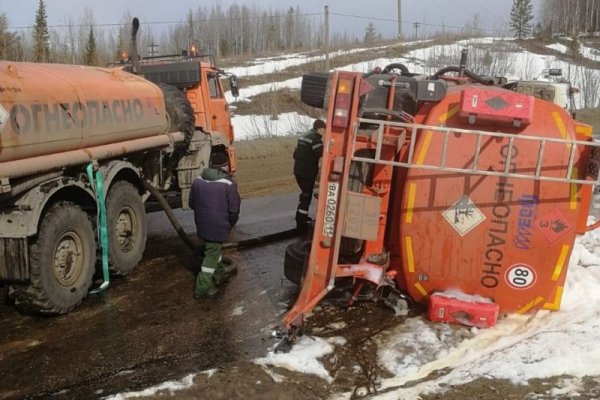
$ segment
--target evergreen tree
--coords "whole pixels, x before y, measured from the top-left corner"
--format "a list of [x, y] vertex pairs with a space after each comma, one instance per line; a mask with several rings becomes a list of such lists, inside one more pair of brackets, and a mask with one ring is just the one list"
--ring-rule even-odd
[[33, 33], [34, 45], [34, 62], [50, 62], [50, 56], [49, 29], [48, 31], [46, 9], [45, 4], [43, 0], [39, 0], [38, 8], [36, 12], [35, 24]]
[[377, 38], [378, 37], [376, 29], [374, 23], [370, 22], [369, 23], [365, 29], [364, 42], [366, 43], [370, 43], [374, 42]]
[[96, 65], [97, 61], [96, 43], [92, 26], [90, 26], [90, 29], [87, 44], [85, 49], [84, 60], [84, 64], [92, 66], [92, 65]]
[[513, 4], [510, 13], [510, 26], [515, 38], [520, 40], [523, 39], [531, 34], [532, 28], [531, 20], [533, 19], [533, 5], [531, 4], [531, 0], [513, 0]]

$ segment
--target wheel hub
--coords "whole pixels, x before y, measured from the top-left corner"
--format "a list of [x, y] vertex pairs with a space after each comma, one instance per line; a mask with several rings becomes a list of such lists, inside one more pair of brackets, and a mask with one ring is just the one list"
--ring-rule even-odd
[[121, 210], [115, 222], [114, 230], [118, 244], [123, 252], [129, 252], [134, 246], [135, 242], [136, 220], [134, 217], [133, 211], [128, 207]]
[[74, 231], [69, 231], [64, 233], [59, 237], [54, 254], [54, 274], [58, 282], [63, 286], [72, 286], [78, 279], [83, 267], [83, 256], [82, 252], [83, 246], [81, 238]]

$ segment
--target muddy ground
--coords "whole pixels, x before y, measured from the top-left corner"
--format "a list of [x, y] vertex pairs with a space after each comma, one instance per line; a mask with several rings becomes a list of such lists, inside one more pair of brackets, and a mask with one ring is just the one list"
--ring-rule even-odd
[[[180, 380], [191, 374], [191, 387], [176, 392], [162, 391], [147, 393], [146, 398], [157, 398], [166, 395], [180, 399], [325, 399], [336, 393], [354, 393], [353, 397], [377, 393], [379, 380], [390, 375], [377, 365], [374, 335], [404, 321], [389, 309], [367, 298], [352, 307], [347, 307], [348, 287], [334, 290], [308, 320], [305, 335], [324, 337], [342, 336], [348, 342], [322, 361], [333, 379], [331, 383], [315, 376], [274, 368], [265, 369], [251, 361], [265, 355], [278, 342], [269, 335], [294, 300], [297, 288], [283, 277], [282, 268], [284, 249], [294, 238], [251, 249], [227, 251], [239, 267], [239, 272], [215, 299], [193, 300], [192, 289], [195, 271], [193, 254], [180, 242], [161, 213], [150, 215], [149, 226], [150, 238], [142, 264], [128, 277], [114, 281], [106, 292], [88, 297], [78, 309], [66, 316], [49, 318], [20, 315], [9, 302], [0, 306], [0, 399], [92, 399], [129, 391], [136, 391], [170, 380]], [[243, 198], [242, 217], [233, 238], [244, 238], [292, 228], [296, 197], [295, 183], [291, 174], [291, 155], [295, 138], [281, 138], [238, 143], [238, 178]], [[444, 394], [422, 397], [426, 399], [547, 399], [548, 390], [561, 384], [559, 378], [533, 381], [528, 386], [515, 386], [505, 381], [480, 379], [469, 384], [451, 387]], [[585, 388], [577, 399], [600, 399], [600, 383], [595, 378], [585, 378]], [[193, 221], [189, 212], [177, 212], [187, 232], [193, 233]], [[438, 371], [430, 380], [448, 371]], [[5, 296], [7, 288], [0, 288], [0, 294]], [[284, 377], [282, 382], [276, 382], [276, 376]]]

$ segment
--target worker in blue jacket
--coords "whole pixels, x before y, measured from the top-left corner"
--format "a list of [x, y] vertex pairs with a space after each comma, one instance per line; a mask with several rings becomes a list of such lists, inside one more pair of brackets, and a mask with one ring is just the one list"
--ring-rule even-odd
[[217, 287], [224, 283], [228, 277], [221, 259], [221, 249], [223, 244], [227, 239], [232, 227], [237, 223], [239, 217], [241, 200], [238, 191], [237, 184], [231, 175], [228, 155], [222, 151], [214, 151], [211, 155], [209, 167], [204, 169], [199, 177], [195, 179], [190, 190], [189, 203], [193, 210], [198, 237], [203, 240], [204, 244], [203, 252], [204, 256], [202, 263], [201, 270], [197, 276], [194, 294], [194, 298], [209, 297], [214, 296], [218, 291]]
[[297, 230], [300, 232], [306, 232], [310, 220], [308, 214], [316, 179], [318, 174], [319, 164], [323, 151], [322, 135], [324, 134], [326, 125], [324, 121], [320, 119], [316, 119], [313, 124], [313, 128], [299, 138], [293, 154], [294, 162], [294, 174], [299, 187], [301, 191], [295, 217]]

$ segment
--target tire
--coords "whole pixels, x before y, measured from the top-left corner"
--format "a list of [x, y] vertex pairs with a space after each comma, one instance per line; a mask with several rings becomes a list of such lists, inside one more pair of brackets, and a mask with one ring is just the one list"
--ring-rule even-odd
[[26, 313], [54, 315], [64, 314], [75, 308], [87, 295], [93, 279], [96, 260], [96, 242], [94, 229], [88, 215], [75, 204], [63, 201], [55, 204], [48, 209], [41, 222], [36, 240], [30, 246], [30, 284], [26, 286], [10, 286], [9, 293], [14, 300], [17, 308]]
[[163, 93], [165, 102], [165, 106], [169, 119], [169, 125], [168, 132], [175, 132], [179, 131], [185, 133], [185, 148], [187, 148], [192, 137], [195, 127], [195, 116], [194, 111], [184, 92], [171, 85], [161, 83], [157, 84]]
[[111, 186], [106, 199], [109, 252], [109, 267], [111, 272], [120, 276], [124, 276], [130, 273], [140, 262], [144, 253], [147, 235], [147, 218], [141, 196], [133, 184], [126, 181], [119, 181]]
[[310, 106], [323, 109], [326, 103], [327, 90], [330, 73], [309, 73], [302, 76], [301, 90], [300, 93], [301, 101]]
[[301, 286], [307, 268], [308, 256], [310, 252], [310, 240], [300, 240], [287, 246], [284, 259], [284, 275], [288, 280], [297, 285]]

